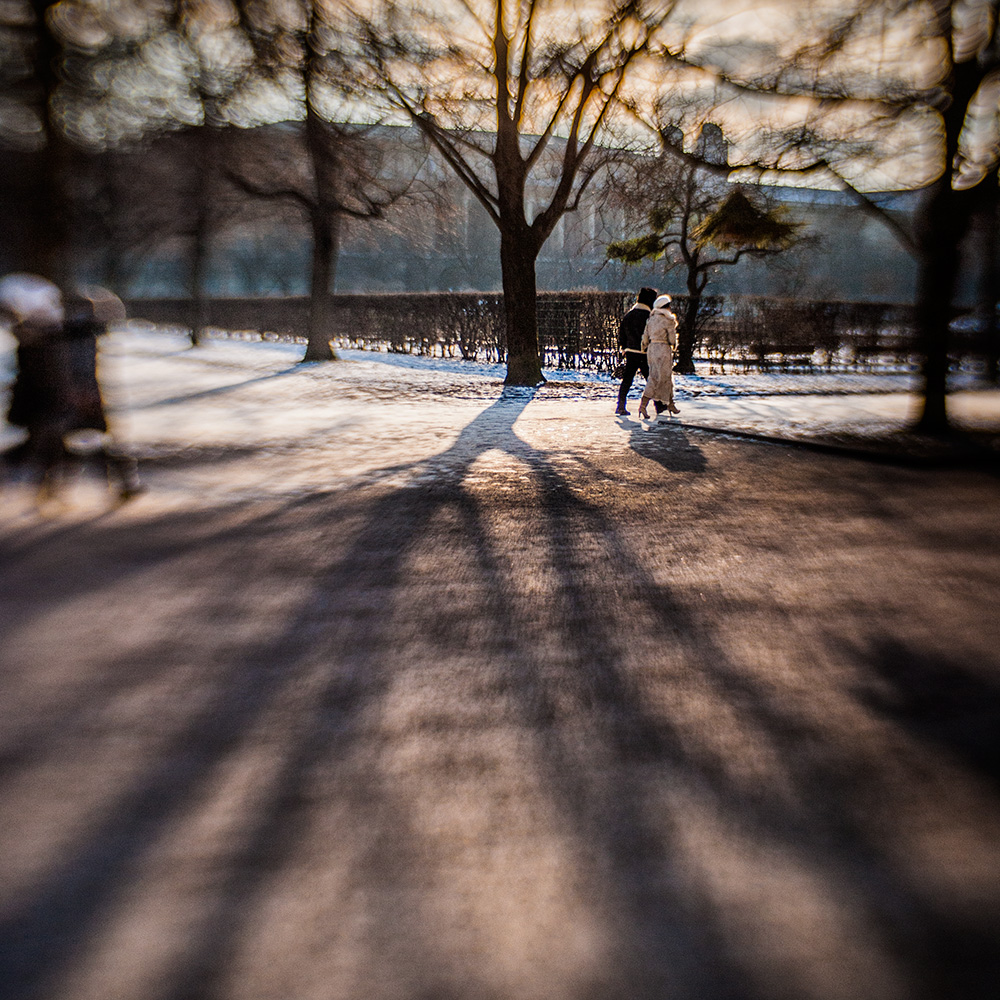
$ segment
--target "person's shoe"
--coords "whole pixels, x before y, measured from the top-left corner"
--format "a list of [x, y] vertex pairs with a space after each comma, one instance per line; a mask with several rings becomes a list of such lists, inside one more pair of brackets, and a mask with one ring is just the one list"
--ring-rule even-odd
[[118, 495], [119, 501], [123, 503], [142, 495], [148, 491], [148, 487], [141, 483], [130, 483], [122, 486]]
[[671, 401], [666, 408], [667, 412], [674, 414], [678, 414], [680, 411], [678, 407]]
[[615, 410], [615, 415], [622, 416], [629, 416], [629, 411], [624, 408], [620, 407]]

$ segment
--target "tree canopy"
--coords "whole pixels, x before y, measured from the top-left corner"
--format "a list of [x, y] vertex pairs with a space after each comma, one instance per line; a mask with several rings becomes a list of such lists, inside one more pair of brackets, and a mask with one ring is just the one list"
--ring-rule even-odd
[[[866, 192], [910, 188], [927, 193], [917, 229], [895, 231], [919, 258], [928, 427], [942, 424], [948, 312], [954, 280], [953, 254], [968, 214], [960, 195], [995, 179], [1000, 158], [998, 0], [764, 0], [753, 5], [724, 0], [312, 0], [8, 0], [1, 6], [0, 142], [29, 160], [41, 150], [15, 199], [34, 220], [31, 237], [11, 236], [8, 243], [31, 249], [61, 228], [55, 184], [77, 147], [117, 147], [160, 131], [213, 122], [243, 125], [307, 118], [307, 105], [322, 119], [370, 120], [394, 115], [418, 128], [500, 228], [512, 381], [539, 379], [532, 262], [564, 213], [575, 208], [620, 147], [648, 146], [659, 138], [657, 107], [708, 106], [731, 142], [731, 164], [751, 180], [797, 175], [802, 183], [840, 186], [866, 211], [876, 210]], [[671, 149], [678, 158], [696, 157], [688, 138]], [[306, 98], [303, 80], [321, 80]], [[303, 63], [323, 73], [301, 73]]]
[[[687, 293], [683, 320], [679, 331], [676, 370], [683, 373], [694, 373], [694, 352], [698, 337], [702, 297], [711, 275], [722, 267], [736, 265], [746, 256], [757, 257], [770, 256], [788, 249], [799, 241], [802, 224], [787, 218], [783, 212], [758, 203], [739, 187], [733, 187], [709, 166], [692, 162], [680, 164], [666, 151], [658, 157], [637, 160], [614, 182], [616, 202], [632, 215], [641, 207], [644, 228], [638, 235], [610, 242], [606, 248], [607, 258], [631, 266], [647, 261], [661, 261], [665, 272], [678, 268], [683, 272]], [[725, 164], [725, 150], [713, 150], [705, 137], [719, 134], [716, 128], [705, 126], [699, 146], [702, 155], [719, 167]]]

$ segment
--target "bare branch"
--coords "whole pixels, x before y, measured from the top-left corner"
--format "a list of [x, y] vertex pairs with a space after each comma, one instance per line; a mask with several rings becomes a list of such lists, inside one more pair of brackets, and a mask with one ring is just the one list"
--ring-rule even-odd
[[418, 112], [407, 104], [406, 109], [414, 123], [426, 137], [477, 199], [483, 206], [494, 222], [499, 223], [498, 199], [481, 180], [474, 168], [458, 149], [455, 142], [444, 129], [435, 122], [431, 116]]
[[518, 80], [518, 86], [516, 102], [513, 116], [515, 124], [519, 130], [522, 126], [525, 106], [530, 80], [530, 64], [534, 53], [533, 48], [533, 40], [535, 16], [538, 6], [538, 0], [530, 0], [524, 31], [524, 41], [521, 53]]
[[901, 224], [898, 220], [869, 197], [847, 181], [832, 165], [825, 161], [817, 161], [817, 167], [824, 167], [829, 174], [838, 181], [843, 191], [851, 196], [857, 206], [872, 218], [876, 218], [886, 226], [904, 249], [915, 256], [919, 251], [918, 243], [914, 235]]
[[315, 202], [299, 190], [293, 187], [280, 187], [256, 183], [238, 172], [228, 168], [224, 174], [234, 185], [245, 193], [255, 197], [270, 200], [288, 200], [294, 202], [307, 213], [313, 210]]

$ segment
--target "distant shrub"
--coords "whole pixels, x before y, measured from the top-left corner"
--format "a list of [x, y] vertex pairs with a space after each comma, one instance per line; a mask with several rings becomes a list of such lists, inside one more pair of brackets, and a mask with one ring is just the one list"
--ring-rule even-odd
[[[704, 297], [697, 322], [696, 353], [725, 370], [726, 363], [740, 364], [744, 371], [777, 367], [787, 370], [821, 364], [829, 370], [834, 364], [870, 368], [883, 362], [906, 363], [915, 349], [913, 309], [906, 306], [872, 303], [813, 302], [755, 296]], [[334, 295], [332, 342], [338, 347], [502, 363], [505, 357], [505, 315], [501, 293], [427, 292]], [[616, 336], [621, 318], [635, 301], [635, 291], [585, 291], [539, 292], [537, 309], [540, 349], [544, 366], [610, 372], [620, 357]], [[278, 339], [305, 340], [309, 299], [302, 297], [211, 299], [208, 304], [209, 325], [222, 332]], [[161, 324], [181, 327], [188, 312], [185, 299], [150, 299], [128, 302], [128, 314]], [[674, 296], [673, 309], [680, 318], [684, 315], [686, 296]]]

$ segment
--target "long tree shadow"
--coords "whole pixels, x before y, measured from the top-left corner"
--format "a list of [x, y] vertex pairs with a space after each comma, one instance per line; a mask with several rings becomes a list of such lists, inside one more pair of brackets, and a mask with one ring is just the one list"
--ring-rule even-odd
[[[164, 765], [109, 808], [107, 821], [73, 856], [55, 870], [28, 907], [6, 923], [5, 931], [20, 938], [21, 947], [3, 949], [8, 961], [0, 971], [15, 997], [30, 997], [79, 951], [135, 862], [158, 833], [194, 794], [281, 692], [291, 664], [314, 655], [317, 633], [329, 629], [322, 647], [339, 652], [342, 670], [331, 670], [326, 684], [312, 705], [313, 723], [303, 726], [303, 737], [288, 751], [268, 804], [257, 813], [239, 856], [230, 860], [230, 875], [195, 941], [199, 942], [178, 973], [169, 994], [176, 997], [209, 996], [227, 967], [227, 953], [239, 938], [240, 914], [253, 912], [253, 897], [263, 889], [261, 869], [273, 870], [294, 846], [298, 826], [294, 804], [308, 778], [310, 761], [343, 753], [357, 719], [379, 698], [392, 675], [378, 668], [385, 654], [377, 622], [368, 622], [368, 608], [354, 604], [355, 595], [392, 594], [401, 588], [406, 553], [419, 542], [431, 517], [448, 506], [458, 509], [486, 578], [495, 632], [505, 643], [519, 628], [503, 576], [479, 525], [481, 514], [461, 488], [462, 479], [479, 456], [495, 449], [517, 457], [542, 479], [547, 513], [554, 517], [576, 506], [560, 478], [548, 469], [545, 459], [512, 433], [513, 424], [532, 395], [507, 393], [471, 423], [447, 451], [413, 467], [415, 485], [388, 495], [374, 504], [347, 554], [325, 572], [313, 595], [270, 648], [256, 651], [252, 663], [233, 663], [220, 680], [219, 690], [162, 754]], [[519, 675], [511, 680], [514, 691], [532, 717], [553, 718], [553, 709], [528, 650], [518, 647]], [[615, 809], [627, 837], [614, 837], [620, 855], [633, 853], [632, 831], [641, 827], [639, 806], [619, 797]], [[653, 731], [646, 722], [626, 721], [632, 741], [656, 743]], [[576, 643], [578, 655], [589, 658], [604, 639], [586, 632]], [[549, 752], [557, 757], [551, 774], [572, 770], [574, 762], [558, 752], [558, 739], [549, 738]], [[577, 781], [568, 794], [577, 811], [589, 811], [587, 789]], [[383, 813], [392, 789], [368, 788], [367, 796]], [[615, 681], [606, 696], [613, 701], [625, 696], [612, 673], [597, 685]], [[397, 840], [406, 828], [406, 814], [393, 818]], [[397, 883], [404, 875], [394, 865], [375, 865], [373, 870], [391, 870]], [[279, 673], [270, 665], [280, 659], [285, 668]]]
[[[815, 850], [814, 866], [841, 882], [863, 910], [881, 913], [878, 897], [920, 913], [920, 902], [902, 877], [892, 875], [879, 842], [848, 807], [861, 774], [848, 749], [833, 761], [805, 757], [787, 762], [793, 783], [804, 792], [825, 782], [826, 806], [805, 813], [770, 788], [747, 789], [721, 760], [697, 755], [669, 714], [652, 712], [630, 668], [621, 621], [599, 611], [607, 590], [596, 582], [592, 565], [602, 566], [618, 593], [617, 616], [633, 614], [699, 676], [705, 692], [754, 728], [789, 746], [822, 736], [746, 673], [671, 587], [652, 583], [641, 558], [612, 519], [513, 429], [532, 394], [508, 392], [467, 426], [450, 448], [426, 461], [410, 465], [410, 485], [365, 498], [308, 496], [201, 540], [221, 552], [252, 539], [274, 542], [293, 525], [351, 524], [351, 544], [324, 566], [320, 537], [311, 588], [278, 635], [258, 646], [230, 651], [212, 689], [162, 749], [160, 763], [106, 805], [103, 822], [87, 831], [0, 928], [0, 976], [12, 1000], [51, 995], [62, 971], [85, 951], [143, 859], [266, 715], [308, 677], [309, 695], [290, 734], [274, 749], [279, 761], [228, 855], [209, 904], [192, 916], [187, 948], [177, 958], [159, 992], [173, 1000], [219, 997], [277, 873], [289, 867], [301, 842], [316, 772], [331, 768], [364, 844], [352, 877], [369, 900], [371, 934], [392, 933], [405, 960], [414, 998], [463, 995], [440, 959], [441, 944], [421, 913], [427, 845], [414, 824], [410, 804], [366, 749], [372, 722], [407, 662], [408, 565], [421, 546], [439, 541], [443, 518], [458, 524], [457, 545], [471, 556], [484, 592], [477, 616], [486, 624], [478, 654], [496, 663], [504, 693], [516, 710], [548, 794], [584, 852], [595, 859], [589, 891], [614, 915], [613, 983], [605, 996], [751, 999], [774, 995], [747, 973], [749, 958], [736, 953], [684, 864], [671, 828], [654, 819], [649, 805], [661, 783], [683, 774], [764, 841], [799, 857]], [[540, 522], [534, 535], [553, 578], [544, 610], [526, 592], [518, 559], [489, 527], [498, 507], [518, 508], [519, 494], [504, 499], [469, 486], [471, 467], [493, 451], [524, 468], [522, 490], [532, 491]], [[418, 640], [447, 658], [459, 650], [468, 633], [440, 598], [421, 609]], [[670, 471], [695, 472], [701, 467], [686, 442], [645, 441], [632, 446]], [[563, 650], [556, 660], [545, 655], [541, 640], [552, 630]], [[503, 996], [501, 989], [479, 980], [474, 996]], [[586, 740], [572, 730], [574, 712], [586, 721]], [[875, 926], [890, 935], [892, 916]]]
[[[794, 854], [816, 849], [816, 865], [835, 879], [846, 879], [854, 897], [879, 914], [873, 894], [887, 891], [882, 844], [850, 815], [856, 773], [844, 781], [839, 772], [858, 768], [849, 758], [818, 766], [808, 760], [792, 769], [803, 789], [825, 781], [832, 791], [829, 806], [805, 818], [778, 796], [746, 790], [723, 765], [693, 758], [680, 733], [666, 719], [651, 716], [623, 666], [620, 635], [612, 623], [594, 614], [594, 588], [581, 577], [580, 526], [605, 543], [608, 566], [635, 566], [636, 557], [600, 509], [578, 497], [544, 455], [522, 442], [502, 414], [487, 411], [480, 427], [470, 426], [452, 449], [432, 461], [435, 475], [404, 502], [407, 539], [414, 544], [436, 510], [456, 508], [483, 577], [489, 581], [483, 616], [492, 622], [499, 652], [505, 650], [508, 688], [534, 732], [549, 791], [576, 833], [609, 867], [617, 897], [619, 966], [622, 992], [632, 996], [662, 996], [669, 984], [678, 995], [751, 998], [758, 992], [716, 928], [705, 901], [667, 889], [683, 877], [674, 867], [669, 837], [648, 820], [649, 778], [622, 782], [611, 772], [595, 776], [592, 760], [605, 755], [627, 769], [682, 768], [704, 778], [725, 810], [739, 814], [765, 838]], [[562, 596], [556, 617], [568, 655], [557, 672], [534, 653], [530, 628], [512, 582], [515, 576], [485, 529], [489, 506], [460, 485], [475, 457], [495, 448], [525, 463], [541, 493], [546, 538]], [[657, 615], [663, 635], [676, 635], [693, 662], [708, 664], [705, 677], [723, 702], [739, 704], [750, 721], [787, 744], [819, 736], [757, 687], [665, 587], [649, 587], [641, 571], [626, 578], [629, 600]], [[948, 956], [937, 950], [930, 959], [909, 956], [929, 985], [963, 980], [978, 987], [989, 981], [984, 951], [966, 947]], [[398, 511], [398, 495], [382, 502], [358, 537], [353, 556], [331, 571], [331, 581], [346, 570], [353, 581]], [[958, 926], [923, 903], [902, 880], [887, 895], [922, 919], [925, 934], [933, 927], [938, 941], [976, 940], [976, 929]], [[590, 744], [584, 749], [564, 730], [560, 704], [569, 690], [587, 711], [592, 727]], [[241, 895], [217, 911], [253, 912], [251, 894], [263, 887], [241, 883]], [[375, 575], [397, 588], [401, 553], [375, 568]], [[261, 842], [294, 842], [294, 830], [269, 827]], [[393, 825], [405, 830], [406, 807], [392, 811]], [[398, 867], [379, 863], [372, 868], [400, 879]], [[311, 746], [305, 756], [326, 755], [330, 747]], [[377, 798], [393, 802], [393, 788], [386, 786]], [[201, 963], [195, 963], [197, 982], [207, 981]], [[440, 987], [428, 973], [429, 992]], [[510, 635], [523, 637], [511, 651]], [[882, 928], [892, 940], [891, 919]], [[304, 774], [297, 765], [287, 777]]]
[[[219, 924], [217, 936], [197, 937], [196, 952], [179, 975], [171, 996], [210, 996], [213, 975], [239, 922], [230, 901], [249, 894], [259, 873], [252, 861], [263, 843], [273, 858], [282, 854], [282, 837], [291, 834], [285, 807], [305, 777], [303, 766], [320, 744], [328, 746], [350, 734], [353, 723], [386, 680], [366, 670], [381, 654], [377, 631], [366, 626], [368, 607], [352, 605], [353, 594], [368, 596], [373, 585], [390, 595], [397, 586], [403, 555], [435, 508], [448, 499], [448, 486], [433, 483], [378, 503], [354, 547], [329, 573], [279, 637], [267, 647], [248, 652], [251, 659], [233, 659], [217, 679], [215, 689], [160, 752], [160, 764], [108, 806], [104, 822], [54, 867], [27, 903], [0, 923], [0, 977], [11, 1000], [45, 995], [49, 985], [83, 949], [129, 878], [134, 866], [173, 818], [181, 812], [295, 676], [294, 665], [307, 659], [330, 620], [343, 622], [340, 639], [323, 644], [328, 651], [345, 642], [341, 671], [331, 668], [329, 679], [314, 704], [316, 723], [306, 738], [290, 750], [272, 798], [245, 838], [246, 848], [230, 867], [231, 876], [207, 925]], [[496, 412], [509, 415], [509, 426], [531, 398], [506, 395], [479, 418], [488, 440], [495, 431]], [[436, 465], [447, 470], [454, 455], [474, 454], [475, 429], [469, 427]], [[292, 503], [254, 524], [255, 533], [297, 517], [305, 503]], [[214, 548], [238, 545], [246, 536], [246, 525], [239, 525], [210, 540]], [[36, 744], [26, 753], [16, 753], [7, 763], [15, 766], [41, 749]], [[139, 564], [146, 567], [158, 557], [147, 552]], [[65, 598], [74, 585], [64, 576]]]
[[223, 396], [231, 392], [259, 383], [271, 381], [298, 372], [301, 368], [301, 362], [281, 370], [250, 378], [234, 383], [156, 400], [152, 400], [145, 403], [129, 405], [129, 410], [134, 411], [157, 408], [163, 406], [174, 406], [188, 403], [192, 401]]
[[[513, 426], [532, 393], [509, 393], [469, 424], [447, 451], [413, 467], [413, 484], [376, 502], [347, 553], [325, 572], [317, 594], [324, 617], [349, 620], [365, 613], [343, 595], [376, 592], [385, 595], [378, 612], [390, 623], [391, 594], [403, 592], [407, 554], [421, 543], [432, 520], [448, 510], [456, 514], [486, 587], [481, 617], [489, 623], [489, 646], [505, 666], [504, 686], [522, 722], [539, 742], [535, 752], [552, 795], [578, 838], [612, 873], [615, 918], [622, 922], [616, 940], [627, 995], [660, 997], [668, 982], [697, 983], [695, 994], [749, 999], [756, 995], [714, 934], [711, 921], [677, 896], [665, 897], [657, 887], [672, 881], [660, 834], [648, 824], [643, 782], [621, 784], [610, 773], [596, 780], [591, 763], [594, 754], [628, 765], [681, 759], [676, 741], [642, 709], [640, 698], [620, 669], [620, 651], [609, 629], [594, 617], [592, 596], [577, 576], [573, 521], [598, 519], [597, 535], [614, 537], [613, 529], [590, 504], [580, 500], [544, 456], [514, 433]], [[358, 732], [352, 728], [382, 700], [395, 675], [385, 669], [385, 624], [339, 633], [335, 645], [350, 671], [333, 677], [314, 703], [315, 714], [272, 785], [276, 794], [260, 813], [244, 853], [230, 865], [231, 876], [196, 939], [202, 944], [187, 959], [168, 995], [175, 1000], [214, 996], [232, 965], [241, 937], [241, 916], [255, 913], [268, 883], [258, 872], [286, 864], [299, 840], [300, 819], [289, 805], [304, 794], [313, 761], [343, 758]], [[532, 633], [507, 565], [485, 527], [489, 510], [462, 482], [477, 459], [494, 450], [524, 463], [540, 498], [550, 556], [563, 595], [555, 612], [569, 656], [559, 673], [550, 676], [533, 648]], [[409, 828], [408, 808], [392, 786], [369, 772], [364, 795], [356, 803], [362, 828], [393, 831], [390, 839], [374, 836], [364, 868], [369, 890], [381, 883], [376, 899], [404, 894], [413, 872], [397, 863], [398, 856], [420, 858], [419, 839]], [[408, 955], [408, 975], [422, 979], [426, 997], [448, 994], [428, 957], [437, 952], [418, 916], [388, 910], [377, 914], [375, 924], [394, 923], [397, 937], [417, 943]], [[584, 750], [563, 731], [556, 690], [571, 691], [580, 707], [591, 716], [597, 743]], [[461, 645], [461, 628], [449, 630], [447, 608], [423, 609], [437, 631], [433, 641], [447, 656]], [[311, 611], [292, 623], [288, 636], [301, 634]], [[612, 543], [616, 560], [625, 557], [618, 544]]]
[[875, 636], [855, 651], [855, 658], [866, 664], [874, 676], [872, 685], [859, 692], [859, 696], [870, 708], [897, 723], [919, 740], [946, 751], [964, 766], [988, 780], [1000, 794], [1000, 685], [986, 676], [974, 676], [968, 668], [939, 657], [931, 656], [895, 638]]

